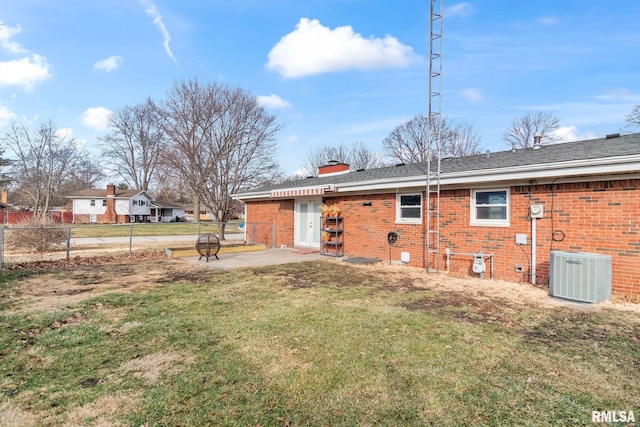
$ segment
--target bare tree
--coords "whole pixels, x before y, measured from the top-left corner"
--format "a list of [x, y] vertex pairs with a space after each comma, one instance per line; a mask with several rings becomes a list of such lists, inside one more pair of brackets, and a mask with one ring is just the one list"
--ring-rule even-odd
[[640, 127], [640, 105], [635, 105], [630, 113], [625, 116], [625, 121], [629, 124], [626, 126], [632, 128], [636, 127]]
[[351, 144], [343, 143], [336, 145], [323, 145], [312, 148], [309, 152], [305, 160], [304, 169], [307, 176], [315, 176], [320, 166], [327, 165], [329, 161], [336, 161], [350, 165], [350, 170], [369, 169], [380, 167], [385, 164], [381, 155], [368, 147], [363, 142], [356, 142]]
[[165, 139], [164, 132], [156, 126], [156, 122], [153, 118], [149, 103], [132, 106], [126, 106], [114, 112], [110, 119], [111, 133], [104, 137], [99, 138], [103, 144], [103, 156], [106, 160], [106, 166], [132, 188], [136, 189], [147, 190], [153, 180]]
[[538, 135], [542, 138], [540, 141], [541, 145], [545, 145], [558, 142], [560, 138], [553, 133], [559, 128], [559, 119], [550, 112], [531, 112], [524, 115], [513, 120], [509, 128], [503, 136], [503, 140], [512, 148], [527, 148], [533, 146], [534, 136]]
[[101, 165], [89, 158], [80, 159], [77, 169], [73, 171], [72, 175], [75, 185], [80, 189], [95, 188], [98, 183], [107, 177]]
[[72, 195], [78, 190], [91, 188], [95, 188], [98, 183], [106, 178], [106, 175], [101, 166], [96, 162], [89, 158], [83, 158], [78, 161], [76, 168], [70, 173], [69, 177], [60, 187], [57, 195], [55, 199], [55, 203], [64, 204], [69, 201], [65, 197]]
[[11, 165], [12, 162], [8, 159], [2, 157], [4, 153], [5, 149], [0, 147], [0, 188], [5, 186], [10, 180], [8, 172], [5, 171], [5, 168]]
[[1, 137], [1, 141], [12, 150], [16, 157], [14, 164], [14, 176], [17, 182], [18, 196], [27, 201], [33, 209], [36, 217], [44, 218], [49, 207], [61, 188], [70, 178], [83, 157], [74, 139], [58, 129], [53, 119], [39, 125], [37, 129], [33, 130], [26, 124], [13, 121]]
[[176, 82], [164, 102], [153, 104], [158, 122], [169, 138], [166, 160], [190, 185], [194, 193], [194, 211], [199, 212], [199, 200], [217, 213], [218, 220], [222, 223], [220, 237], [224, 240], [224, 223], [236, 213], [238, 202], [233, 200], [231, 195], [259, 183], [277, 168], [275, 160], [276, 145], [275, 138], [281, 126], [276, 123], [276, 117], [267, 113], [258, 103], [256, 98], [242, 89], [216, 83], [203, 85], [194, 80]]
[[[387, 138], [383, 139], [383, 146], [388, 156], [393, 159], [402, 163], [418, 163], [427, 161], [431, 151], [439, 151], [443, 154], [452, 154], [456, 156], [464, 156], [478, 153], [480, 140], [472, 125], [465, 123], [455, 125], [445, 116], [435, 117], [431, 122], [426, 115], [418, 115], [394, 129]], [[437, 139], [440, 133], [440, 140]]]
[[471, 124], [465, 122], [465, 123], [456, 124], [446, 135], [443, 139], [443, 146], [440, 151], [444, 154], [449, 154], [457, 157], [461, 157], [480, 153], [479, 145], [480, 143], [480, 138]]
[[190, 188], [181, 175], [169, 165], [162, 161], [158, 166], [155, 183], [153, 185], [151, 190], [158, 200], [182, 203], [186, 203], [190, 201]]

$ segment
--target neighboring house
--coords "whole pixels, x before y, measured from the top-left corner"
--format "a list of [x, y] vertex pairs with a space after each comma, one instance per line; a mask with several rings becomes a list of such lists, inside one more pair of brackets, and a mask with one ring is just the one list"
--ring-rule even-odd
[[[213, 210], [201, 204], [200, 209], [199, 219], [203, 221], [217, 221], [217, 215], [213, 211]], [[195, 217], [194, 212], [194, 204], [185, 204], [184, 207], [184, 215], [189, 221], [193, 222]]]
[[[612, 286], [614, 293], [640, 295], [640, 134], [621, 136], [615, 134], [599, 139], [542, 146], [441, 160], [439, 226], [440, 245], [437, 254], [427, 251], [426, 164], [411, 164], [368, 170], [349, 172], [348, 165], [333, 165], [320, 168], [318, 177], [288, 182], [236, 194], [236, 198], [245, 202], [246, 222], [255, 224], [253, 231], [257, 240], [278, 247], [282, 245], [320, 248], [321, 204], [336, 204], [342, 211], [344, 230], [344, 251], [346, 255], [401, 262], [424, 268], [440, 265], [439, 269], [474, 275], [474, 253], [492, 254], [492, 268], [487, 257], [487, 278], [491, 268], [495, 279], [548, 284], [551, 250], [604, 254], [612, 256]], [[386, 238], [389, 232], [397, 232], [397, 241], [391, 246]]]
[[185, 217], [185, 211], [183, 206], [174, 203], [154, 200], [151, 204], [150, 217], [150, 222], [174, 222]]
[[76, 195], [68, 196], [72, 201], [73, 207], [73, 223], [118, 223], [141, 222], [150, 221], [151, 211], [151, 206], [153, 199], [146, 191], [140, 190], [119, 190], [112, 184], [108, 184], [106, 189], [87, 189], [79, 191]]

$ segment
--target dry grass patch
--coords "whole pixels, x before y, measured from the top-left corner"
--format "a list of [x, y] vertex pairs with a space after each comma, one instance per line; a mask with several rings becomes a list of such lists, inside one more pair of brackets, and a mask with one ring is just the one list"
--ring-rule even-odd
[[163, 375], [170, 377], [180, 372], [186, 367], [182, 366], [192, 364], [196, 361], [192, 358], [185, 358], [175, 353], [157, 353], [144, 356], [138, 359], [134, 359], [122, 364], [119, 370], [126, 374], [131, 374], [136, 378], [143, 379], [151, 384], [157, 384]]

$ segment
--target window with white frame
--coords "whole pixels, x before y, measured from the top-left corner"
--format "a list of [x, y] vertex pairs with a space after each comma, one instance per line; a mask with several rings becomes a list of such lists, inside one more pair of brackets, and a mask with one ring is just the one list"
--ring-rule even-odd
[[403, 223], [414, 223], [418, 224], [422, 223], [422, 193], [407, 193], [405, 194], [397, 194], [396, 203], [397, 210], [396, 211], [396, 222]]
[[96, 205], [95, 199], [91, 199], [90, 202], [90, 206], [93, 207]]
[[500, 226], [509, 226], [510, 222], [509, 217], [509, 189], [492, 189], [490, 190], [473, 190], [471, 204], [471, 225]]
[[102, 206], [105, 207], [107, 206], [107, 201], [108, 200], [104, 199], [102, 201]]

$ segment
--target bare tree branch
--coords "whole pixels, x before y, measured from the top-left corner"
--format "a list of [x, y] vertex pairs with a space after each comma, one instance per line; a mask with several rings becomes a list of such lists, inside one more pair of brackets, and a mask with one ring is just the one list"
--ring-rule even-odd
[[559, 128], [559, 119], [549, 112], [532, 112], [513, 120], [508, 130], [504, 133], [503, 140], [512, 148], [525, 148], [532, 147], [535, 135], [541, 136], [541, 145], [555, 143], [559, 141], [559, 137], [553, 133]]
[[630, 113], [625, 116], [625, 121], [629, 124], [626, 126], [632, 128], [639, 127], [640, 127], [640, 105], [635, 105]]
[[16, 157], [13, 167], [19, 196], [34, 209], [36, 216], [44, 217], [49, 207], [59, 194], [64, 185], [71, 180], [75, 171], [83, 158], [83, 154], [77, 147], [75, 140], [59, 130], [53, 120], [40, 124], [36, 130], [29, 129], [28, 124], [13, 122], [0, 138], [3, 143], [11, 149]]
[[306, 176], [317, 176], [318, 168], [322, 166], [327, 165], [329, 161], [336, 161], [350, 165], [350, 170], [369, 169], [380, 167], [386, 164], [380, 154], [364, 145], [361, 141], [350, 144], [344, 142], [337, 145], [327, 145], [317, 146], [311, 149], [306, 157], [304, 165], [304, 171]]
[[132, 107], [126, 106], [114, 112], [110, 119], [111, 134], [99, 139], [103, 144], [103, 156], [106, 160], [106, 166], [124, 181], [131, 188], [135, 189], [148, 190], [155, 176], [156, 169], [158, 165], [160, 154], [165, 142], [165, 133], [156, 126], [156, 122], [152, 116], [152, 110], [148, 104], [140, 104]]
[[[235, 212], [238, 203], [232, 199], [230, 195], [258, 184], [266, 177], [270, 176], [277, 167], [274, 159], [276, 151], [275, 137], [281, 126], [277, 124], [275, 116], [270, 115], [258, 104], [257, 99], [241, 89], [215, 83], [203, 85], [194, 79], [175, 83], [167, 98], [160, 103], [152, 103], [159, 126], [166, 132], [169, 141], [164, 160], [173, 167], [190, 186], [194, 196], [194, 210], [198, 213], [200, 200], [217, 213], [219, 221], [226, 222]], [[224, 239], [224, 229], [220, 236]]]
[[[440, 151], [441, 155], [448, 154], [459, 156], [478, 154], [480, 139], [471, 124], [466, 123], [454, 125], [447, 117], [435, 117], [431, 122], [426, 115], [418, 115], [403, 124], [395, 128], [383, 142], [383, 146], [387, 155], [397, 161], [404, 163], [413, 163], [426, 162], [433, 151]], [[442, 137], [438, 142], [438, 131]]]

